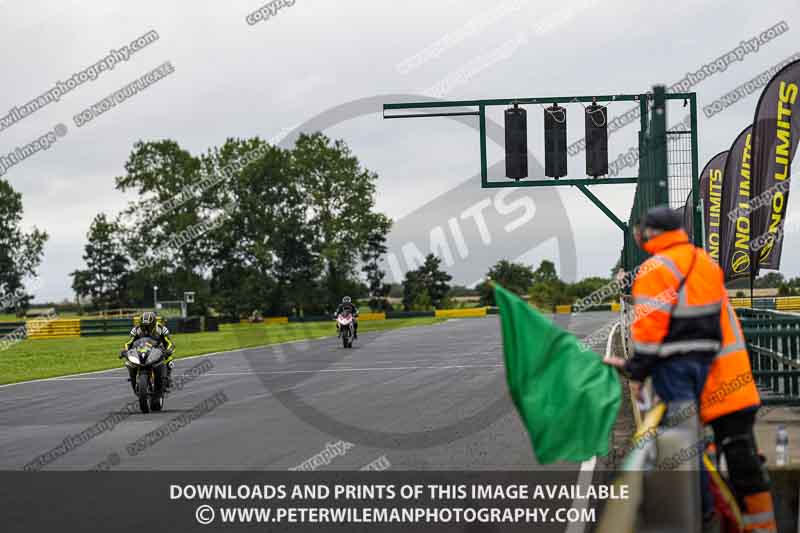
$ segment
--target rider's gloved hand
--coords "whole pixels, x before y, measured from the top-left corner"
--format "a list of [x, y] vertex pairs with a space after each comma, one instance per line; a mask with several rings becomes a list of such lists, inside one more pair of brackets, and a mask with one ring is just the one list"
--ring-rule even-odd
[[124, 350], [124, 349], [120, 351], [119, 358], [124, 358], [127, 354], [127, 350]]

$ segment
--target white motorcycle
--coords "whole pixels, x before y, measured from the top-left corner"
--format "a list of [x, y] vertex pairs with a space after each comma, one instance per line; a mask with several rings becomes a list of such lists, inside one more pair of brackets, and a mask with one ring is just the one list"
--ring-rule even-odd
[[348, 312], [344, 312], [337, 316], [337, 321], [339, 333], [339, 336], [342, 340], [343, 348], [352, 348], [352, 344], [354, 335], [354, 318], [352, 314]]

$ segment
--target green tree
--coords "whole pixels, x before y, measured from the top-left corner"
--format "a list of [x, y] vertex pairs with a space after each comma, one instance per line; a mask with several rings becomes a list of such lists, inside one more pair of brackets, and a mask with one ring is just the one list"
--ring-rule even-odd
[[564, 282], [558, 278], [554, 263], [548, 260], [543, 260], [533, 275], [533, 284], [529, 291], [529, 300], [535, 305], [543, 309], [552, 309], [554, 306], [573, 302], [568, 292], [569, 286]]
[[[216, 307], [232, 318], [250, 314], [256, 310], [268, 315], [290, 314], [295, 307], [301, 307], [313, 293], [313, 287], [321, 269], [310, 244], [313, 240], [312, 228], [307, 227], [299, 188], [292, 173], [289, 152], [266, 144], [259, 139], [239, 140], [229, 138], [221, 148], [215, 149], [202, 159], [204, 167], [212, 175], [230, 175], [223, 187], [217, 187], [208, 199], [218, 217], [225, 207], [222, 223], [202, 237], [202, 242], [207, 251], [207, 264], [211, 270], [213, 298]], [[248, 156], [254, 153], [261, 155], [250, 162]]]
[[300, 186], [307, 214], [306, 224], [314, 228], [313, 250], [322, 260], [324, 270], [322, 286], [327, 304], [332, 308], [351, 285], [355, 275], [356, 261], [364, 250], [376, 222], [373, 211], [375, 200], [377, 174], [362, 168], [358, 160], [342, 140], [333, 142], [320, 132], [310, 135], [304, 134], [299, 137], [292, 153], [293, 171]]
[[430, 297], [422, 281], [421, 273], [417, 270], [413, 271], [407, 271], [404, 281], [402, 285], [403, 289], [403, 306], [406, 311], [429, 310], [431, 307]]
[[370, 294], [369, 307], [374, 311], [381, 311], [392, 310], [387, 298], [391, 288], [389, 284], [384, 283], [385, 271], [381, 269], [380, 264], [381, 259], [387, 250], [386, 243], [386, 238], [391, 226], [391, 220], [381, 214], [375, 214], [375, 220], [368, 235], [365, 247], [361, 255], [362, 269], [366, 276]]
[[453, 277], [440, 269], [441, 259], [432, 254], [427, 255], [423, 264], [416, 270], [407, 272], [403, 287], [404, 291], [403, 298], [404, 309], [415, 310], [419, 308], [440, 308], [450, 289], [449, 282]]
[[321, 298], [321, 291], [319, 277], [322, 270], [322, 262], [319, 256], [310, 245], [313, 240], [313, 233], [310, 228], [302, 226], [292, 231], [288, 231], [274, 243], [276, 260], [274, 271], [277, 284], [276, 301], [284, 302], [285, 310], [281, 310], [273, 308], [265, 310], [271, 314], [294, 314], [301, 315], [307, 312], [314, 313], [320, 312], [325, 308], [318, 305]]
[[47, 233], [34, 228], [29, 232], [24, 232], [22, 228], [23, 211], [21, 194], [15, 191], [7, 181], [0, 179], [0, 298], [7, 307], [0, 311], [14, 310], [20, 316], [28, 308], [32, 295], [26, 293], [24, 287], [25, 279], [36, 277], [36, 271], [42, 260], [44, 245], [48, 238]]
[[129, 261], [120, 238], [120, 227], [116, 222], [108, 220], [106, 214], [100, 213], [95, 217], [90, 226], [87, 236], [88, 241], [84, 248], [83, 258], [87, 269], [75, 271], [71, 274], [73, 278], [72, 288], [79, 297], [89, 297], [96, 308], [124, 307], [126, 300], [127, 285], [129, 273], [128, 269]]
[[436, 308], [440, 308], [442, 303], [447, 296], [450, 289], [449, 283], [453, 277], [440, 269], [441, 259], [432, 254], [428, 254], [422, 267], [423, 279], [432, 304]]
[[[193, 290], [228, 316], [236, 317], [258, 311], [268, 314], [313, 313], [330, 310], [343, 294], [366, 294], [356, 274], [357, 261], [366, 257], [368, 279], [377, 298], [389, 291], [378, 281], [384, 274], [376, 267], [389, 225], [388, 219], [374, 210], [376, 175], [362, 168], [345, 144], [318, 134], [301, 136], [292, 151], [270, 146], [260, 139], [230, 139], [196, 157], [171, 140], [136, 143], [125, 165], [126, 174], [115, 179], [119, 191], [137, 193], [140, 197], [126, 208], [119, 218], [126, 251], [133, 261], [128, 285], [131, 302], [148, 302], [153, 285], [159, 285], [159, 293]], [[77, 272], [73, 282], [81, 289], [89, 284], [88, 276]]]
[[558, 280], [549, 283], [541, 282], [534, 283], [529, 292], [529, 301], [541, 309], [550, 310], [557, 305], [567, 304], [573, 302], [567, 291], [567, 286], [562, 280]]
[[448, 296], [453, 297], [480, 296], [481, 296], [480, 290], [480, 286], [473, 288], [469, 288], [465, 286], [461, 285], [452, 285]]
[[784, 276], [778, 272], [770, 272], [755, 279], [754, 284], [754, 288], [779, 288], [781, 285], [786, 283]]
[[125, 164], [126, 174], [116, 178], [116, 188], [123, 192], [135, 192], [138, 196], [118, 217], [126, 252], [131, 260], [131, 272], [128, 283], [130, 305], [153, 306], [153, 286], [158, 286], [159, 300], [181, 300], [185, 291], [195, 291], [199, 303], [192, 306], [192, 312], [204, 312], [209, 300], [209, 283], [205, 276], [210, 269], [208, 227], [213, 224], [222, 209], [214, 195], [215, 188], [203, 189], [209, 175], [206, 159], [194, 156], [174, 141], [169, 139], [160, 141], [136, 142]]
[[554, 263], [548, 260], [542, 260], [540, 265], [534, 273], [533, 278], [533, 283], [553, 283], [559, 280]]
[[[498, 283], [506, 289], [513, 292], [518, 295], [523, 295], [527, 293], [533, 283], [534, 277], [534, 273], [531, 267], [523, 264], [511, 262], [507, 260], [501, 260], [492, 267], [487, 273], [486, 277], [491, 280]], [[480, 287], [481, 305], [490, 306], [495, 306], [494, 295], [494, 290], [488, 282], [483, 282]]]
[[392, 298], [402, 298], [404, 293], [403, 292], [403, 283], [390, 283], [390, 289], [388, 297]]
[[[115, 178], [117, 189], [124, 192], [134, 192], [139, 196], [120, 214], [119, 223], [126, 251], [131, 260], [131, 271], [128, 280], [128, 300], [132, 306], [153, 306], [153, 286], [159, 286], [159, 299], [182, 299], [184, 291], [195, 291], [198, 303], [192, 306], [192, 312], [204, 312], [209, 300], [210, 285], [205, 277], [209, 271], [211, 248], [208, 244], [208, 228], [213, 225], [222, 210], [213, 182], [219, 184], [221, 174], [212, 174], [216, 169], [210, 167], [211, 157], [202, 158], [195, 157], [171, 140], [136, 143], [125, 165], [126, 175]], [[74, 279], [78, 286], [83, 284], [85, 276], [79, 276]]]
[[588, 277], [578, 282], [568, 285], [567, 292], [570, 298], [574, 301], [587, 297], [596, 291], [609, 284], [611, 280], [607, 278], [597, 277]]

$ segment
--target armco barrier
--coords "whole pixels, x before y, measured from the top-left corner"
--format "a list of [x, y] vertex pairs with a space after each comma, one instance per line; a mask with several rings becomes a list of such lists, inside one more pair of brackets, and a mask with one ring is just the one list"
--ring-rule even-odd
[[202, 317], [197, 316], [195, 317], [191, 317], [176, 319], [174, 329], [170, 327], [171, 331], [181, 333], [199, 333], [203, 331]]
[[318, 322], [333, 321], [333, 314], [330, 315], [307, 315], [300, 317], [288, 317], [288, 322]]
[[7, 335], [14, 332], [19, 328], [25, 326], [25, 322], [4, 322], [0, 324], [0, 336]]
[[[80, 337], [103, 336], [127, 336], [139, 318], [102, 318], [59, 320], [59, 322], [68, 322], [73, 325], [60, 325], [51, 327], [49, 336], [39, 336], [35, 338], [53, 338], [53, 331], [58, 329], [57, 336]], [[475, 307], [473, 308], [443, 309], [432, 311], [389, 311], [385, 313], [363, 313], [358, 317], [362, 321], [402, 319], [425, 317], [453, 318], [472, 317], [482, 317], [488, 315], [495, 315], [499, 313], [497, 307]], [[174, 333], [192, 333], [198, 331], [197, 319], [191, 318], [184, 320], [174, 317], [159, 320]], [[327, 322], [332, 320], [332, 315], [309, 315], [301, 317], [264, 317], [263, 324], [283, 324], [299, 322]], [[232, 323], [228, 320], [221, 320], [217, 317], [206, 317], [205, 321], [200, 322], [202, 331], [218, 331], [219, 323]], [[25, 325], [25, 322], [1, 322], [0, 327], [0, 336], [6, 335]], [[584, 311], [614, 310], [619, 308], [619, 304], [600, 304]], [[557, 312], [566, 313], [580, 310], [568, 305], [558, 306]], [[249, 320], [242, 320], [237, 323], [248, 324]], [[73, 324], [78, 324], [77, 328]]]
[[787, 297], [771, 297], [767, 298], [763, 297], [753, 299], [752, 303], [750, 297], [735, 297], [730, 299], [733, 306], [739, 308], [770, 309], [784, 311], [800, 311], [800, 296], [789, 296]]
[[[614, 304], [610, 303], [600, 303], [602, 304], [593, 305], [589, 307], [583, 307], [577, 304], [572, 306], [572, 312], [577, 312], [600, 311], [614, 311]], [[619, 311], [619, 304], [616, 304], [616, 311]]]
[[451, 309], [440, 309], [435, 311], [435, 317], [440, 318], [461, 318], [484, 317], [487, 313], [487, 307], [477, 307], [475, 308]]
[[80, 325], [80, 319], [56, 319], [52, 320], [37, 319], [26, 322], [27, 338], [32, 340], [45, 339], [52, 339], [75, 338], [80, 337], [81, 326]]
[[367, 321], [386, 320], [386, 314], [382, 312], [377, 313], [364, 313], [359, 315], [359, 321]]
[[[401, 319], [425, 317], [450, 318], [481, 317], [499, 314], [498, 307], [473, 307], [474, 308], [439, 309], [432, 311], [389, 311], [385, 313], [362, 313], [359, 317], [360, 321]], [[264, 318], [264, 323], [271, 324], [281, 324], [297, 322], [311, 322], [328, 321], [332, 318], [325, 315], [310, 315], [301, 317], [274, 317]], [[587, 309], [580, 309], [576, 306], [568, 305], [557, 306], [556, 312], [567, 313], [582, 311], [619, 311], [619, 303], [609, 303], [597, 305]], [[246, 319], [240, 323], [249, 323]]]
[[[89, 319], [80, 321], [79, 336], [127, 336], [138, 320], [122, 319]], [[159, 318], [159, 322], [166, 326], [172, 333], [196, 333], [202, 331], [218, 331], [218, 320], [214, 317], [206, 318], [204, 327], [204, 320], [200, 317], [189, 317], [185, 319], [174, 317], [170, 317], [166, 319]]]
[[435, 317], [435, 311], [390, 311], [386, 313], [386, 318], [389, 319], [417, 318], [418, 317]]
[[124, 319], [93, 319], [81, 320], [80, 331], [80, 336], [113, 336], [117, 335], [124, 336], [128, 336], [133, 326], [133, 320]]
[[800, 310], [800, 296], [796, 296], [792, 297], [782, 297], [776, 298], [776, 309], [778, 310], [785, 311]]
[[209, 332], [215, 332], [219, 331], [220, 321], [218, 317], [206, 316], [204, 319], [204, 331]]

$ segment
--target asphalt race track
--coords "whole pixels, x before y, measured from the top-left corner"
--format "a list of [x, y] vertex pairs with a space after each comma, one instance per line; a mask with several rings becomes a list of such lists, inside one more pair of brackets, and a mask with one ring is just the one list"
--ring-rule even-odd
[[[126, 412], [123, 406], [135, 400], [123, 369], [0, 387], [0, 470], [19, 470], [37, 457], [61, 446], [60, 452], [49, 454], [45, 470], [89, 470], [102, 463], [114, 470], [287, 470], [312, 459], [314, 470], [357, 470], [370, 463], [398, 470], [515, 470], [537, 468], [529, 442], [506, 392], [498, 317], [452, 320], [442, 324], [361, 335], [353, 350], [345, 350], [332, 338], [236, 351], [214, 356], [177, 360], [175, 376], [204, 362], [214, 367], [167, 398], [164, 412], [146, 414]], [[593, 312], [556, 318], [581, 338], [616, 320], [615, 313]], [[115, 413], [120, 420], [92, 438], [66, 448], [62, 443]], [[161, 426], [158, 440], [143, 438]], [[147, 440], [147, 446], [137, 449], [130, 444]], [[179, 418], [183, 423], [166, 424]]]

